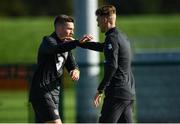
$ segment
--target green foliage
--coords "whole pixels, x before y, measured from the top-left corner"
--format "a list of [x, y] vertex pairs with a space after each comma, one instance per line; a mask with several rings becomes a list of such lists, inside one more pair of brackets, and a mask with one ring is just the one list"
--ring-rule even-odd
[[72, 14], [73, 6], [73, 1], [71, 0], [65, 0], [67, 1], [61, 0], [37, 0], [39, 1], [35, 0], [24, 0], [25, 5], [28, 9], [28, 13], [27, 15], [39, 16], [39, 15], [43, 16], [48, 15], [56, 15], [64, 13], [68, 14]]
[[[10, 17], [29, 16], [52, 16], [64, 13], [72, 15], [73, 13], [73, 4], [74, 4], [76, 0], [0, 0], [0, 16]], [[160, 13], [158, 14], [167, 13], [179, 13], [180, 11], [180, 1], [178, 0], [97, 0], [99, 6], [100, 6], [104, 4], [112, 4], [116, 6], [118, 15], [119, 14], [135, 14]]]
[[180, 6], [179, 8], [180, 2], [179, 0], [104, 0], [108, 3], [114, 5], [117, 9], [117, 14], [121, 14], [119, 15], [126, 14], [169, 14], [176, 13], [176, 14], [180, 12]]
[[27, 13], [27, 7], [26, 9], [24, 2], [23, 4], [23, 0], [0, 0], [0, 15], [3, 16], [19, 16], [26, 15]]
[[62, 1], [62, 0], [27, 0], [0, 0], [0, 16], [10, 17], [25, 16], [38, 16], [53, 15], [57, 15], [61, 13], [72, 14], [73, 6], [73, 1], [71, 0]]

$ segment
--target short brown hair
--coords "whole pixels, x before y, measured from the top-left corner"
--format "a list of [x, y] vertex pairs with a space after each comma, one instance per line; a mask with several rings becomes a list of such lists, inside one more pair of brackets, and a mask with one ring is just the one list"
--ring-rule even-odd
[[95, 13], [97, 17], [98, 16], [111, 16], [112, 14], [116, 14], [116, 8], [112, 5], [105, 5], [97, 9]]
[[54, 22], [54, 26], [56, 26], [58, 24], [65, 24], [67, 22], [73, 22], [74, 24], [74, 20], [71, 16], [65, 15], [58, 15], [57, 17], [56, 15]]

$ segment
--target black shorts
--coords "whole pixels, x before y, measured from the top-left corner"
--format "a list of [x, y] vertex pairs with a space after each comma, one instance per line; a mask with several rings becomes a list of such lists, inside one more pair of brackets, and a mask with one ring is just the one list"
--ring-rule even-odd
[[57, 99], [58, 96], [55, 97], [51, 96], [53, 97], [39, 98], [37, 100], [37, 98], [30, 101], [34, 110], [35, 115], [35, 119], [37, 123], [41, 123], [54, 120], [59, 119], [60, 119], [58, 107], [59, 102], [57, 101], [58, 97]]

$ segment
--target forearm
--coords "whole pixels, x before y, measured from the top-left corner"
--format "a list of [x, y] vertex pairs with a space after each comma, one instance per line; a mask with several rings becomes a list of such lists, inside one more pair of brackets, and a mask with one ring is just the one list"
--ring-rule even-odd
[[65, 42], [57, 45], [58, 46], [54, 46], [54, 49], [56, 53], [62, 53], [67, 52], [75, 48], [76, 48], [76, 47], [79, 42], [78, 40], [74, 40], [74, 41]]
[[68, 72], [72, 71], [72, 70], [76, 69], [80, 70], [79, 69], [77, 62], [75, 60], [74, 55], [73, 57], [71, 50], [68, 54], [68, 56], [67, 60], [65, 64], [66, 69], [67, 67]]
[[82, 43], [78, 44], [79, 47], [92, 50], [96, 51], [103, 52], [104, 43], [103, 45], [103, 43], [91, 42], [84, 42], [86, 43]]
[[63, 41], [57, 41], [55, 38], [51, 37], [44, 37], [43, 40], [43, 44], [41, 45], [41, 49], [46, 53], [48, 54], [61, 53], [67, 52], [75, 48], [76, 48], [77, 44], [79, 44], [79, 40]]

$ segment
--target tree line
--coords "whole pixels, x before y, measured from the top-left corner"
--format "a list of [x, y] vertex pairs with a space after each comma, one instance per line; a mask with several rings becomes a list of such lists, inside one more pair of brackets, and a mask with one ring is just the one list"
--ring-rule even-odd
[[[0, 16], [53, 16], [61, 13], [72, 14], [73, 14], [73, 4], [74, 0], [0, 0]], [[180, 0], [98, 0], [99, 6], [103, 4], [112, 4], [116, 6], [117, 10], [117, 14], [127, 14], [125, 15], [134, 14], [169, 14], [174, 13], [176, 14], [180, 12]]]

